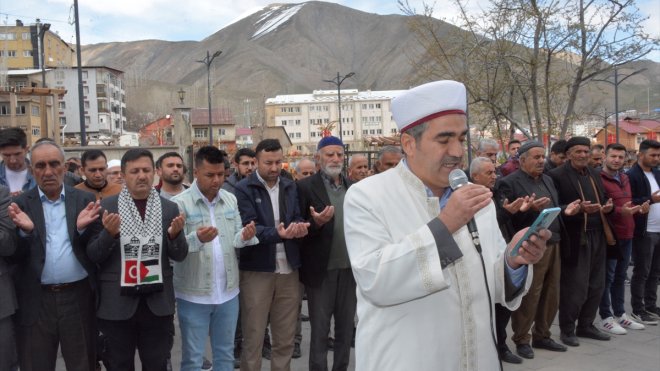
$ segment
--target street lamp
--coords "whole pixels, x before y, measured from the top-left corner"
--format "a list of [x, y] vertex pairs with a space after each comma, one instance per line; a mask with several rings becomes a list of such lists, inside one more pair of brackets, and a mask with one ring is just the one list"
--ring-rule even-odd
[[[621, 79], [619, 79], [618, 69], [615, 65], [614, 70], [614, 82], [610, 81], [606, 79], [594, 79], [594, 81], [606, 82], [614, 86], [614, 90], [615, 96], [614, 100], [615, 106], [615, 133], [616, 143], [619, 143], [619, 119], [618, 96], [618, 88], [620, 84], [628, 78], [645, 71], [646, 67], [626, 75]], [[607, 137], [606, 142], [607, 144]]]
[[205, 58], [201, 60], [197, 60], [197, 62], [205, 64], [207, 69], [208, 94], [208, 111], [209, 141], [210, 145], [213, 145], [212, 126], [211, 98], [210, 73], [210, 67], [214, 59], [220, 55], [223, 51], [217, 51], [212, 54], [212, 56], [208, 50]]
[[184, 103], [185, 95], [186, 91], [181, 88], [180, 89], [177, 93], [178, 93], [178, 97], [180, 101], [180, 104], [183, 105]]
[[355, 73], [351, 72], [342, 77], [338, 71], [336, 78], [329, 80], [324, 80], [322, 81], [332, 83], [337, 86], [338, 104], [338, 110], [339, 132], [339, 136], [343, 143], [343, 132], [342, 128], [341, 109], [341, 95], [340, 90], [342, 82], [346, 79], [351, 77], [355, 75]]
[[51, 24], [47, 23], [43, 23], [45, 24], [40, 24], [40, 28], [38, 34], [40, 42], [40, 54], [42, 81], [42, 87], [44, 88], [46, 87], [45, 64], [45, 53], [44, 51], [45, 47], [44, 42], [45, 33], [50, 29]]

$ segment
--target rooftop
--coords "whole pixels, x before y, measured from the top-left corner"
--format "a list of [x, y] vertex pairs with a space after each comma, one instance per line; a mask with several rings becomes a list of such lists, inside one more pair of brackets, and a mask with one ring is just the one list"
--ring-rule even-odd
[[[270, 98], [265, 101], [267, 105], [289, 104], [312, 103], [337, 102], [337, 90], [314, 90], [312, 94], [302, 94], [278, 95], [274, 98]], [[369, 91], [369, 90], [360, 92], [356, 89], [341, 89], [341, 97], [342, 101], [366, 101], [392, 99], [404, 92], [406, 90]]]

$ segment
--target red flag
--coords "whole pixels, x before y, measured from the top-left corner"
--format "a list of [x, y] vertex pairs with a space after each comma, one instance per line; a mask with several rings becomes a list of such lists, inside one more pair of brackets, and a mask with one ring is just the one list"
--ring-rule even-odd
[[[135, 260], [125, 261], [125, 282], [130, 283], [137, 284], [137, 261]], [[143, 281], [147, 274], [149, 270], [142, 264], [140, 264], [139, 269], [140, 281]]]

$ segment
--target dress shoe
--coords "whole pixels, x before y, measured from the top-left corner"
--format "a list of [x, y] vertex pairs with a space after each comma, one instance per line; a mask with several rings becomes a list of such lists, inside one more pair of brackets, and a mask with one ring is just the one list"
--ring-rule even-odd
[[522, 357], [528, 359], [533, 359], [534, 357], [534, 352], [532, 348], [529, 344], [520, 344], [516, 346], [516, 348], [517, 354]]
[[565, 344], [569, 346], [576, 347], [580, 345], [577, 337], [574, 332], [566, 333], [562, 332], [560, 335], [560, 340]]
[[328, 337], [328, 350], [333, 351], [334, 351], [334, 338], [330, 337]]
[[577, 336], [582, 337], [589, 338], [602, 341], [610, 341], [610, 336], [600, 331], [592, 325], [588, 327], [582, 328], [578, 328], [576, 332]]
[[533, 340], [532, 345], [535, 348], [545, 349], [546, 350], [558, 352], [563, 352], [568, 351], [566, 347], [560, 344], [559, 344], [552, 339], [550, 338], [544, 338], [546, 339]]
[[299, 343], [294, 343], [294, 349], [292, 354], [292, 358], [297, 359], [297, 358], [301, 358], [302, 354], [301, 353], [301, 348]]
[[270, 344], [264, 344], [262, 348], [262, 356], [264, 359], [271, 360], [271, 354], [272, 352]]
[[508, 349], [505, 350], [500, 352], [499, 355], [501, 361], [503, 362], [515, 364], [520, 364], [524, 361], [522, 359], [513, 353]]
[[301, 315], [301, 320], [302, 322], [306, 322], [310, 321], [310, 317], [308, 315], [302, 314]]

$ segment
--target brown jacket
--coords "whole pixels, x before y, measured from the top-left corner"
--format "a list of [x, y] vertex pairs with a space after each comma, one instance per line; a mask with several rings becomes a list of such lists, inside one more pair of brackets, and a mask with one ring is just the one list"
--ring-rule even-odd
[[75, 188], [81, 190], [94, 194], [97, 200], [101, 200], [108, 197], [119, 194], [122, 188], [122, 185], [114, 183], [107, 183], [105, 187], [100, 190], [101, 191], [88, 187], [85, 182], [75, 185]]

